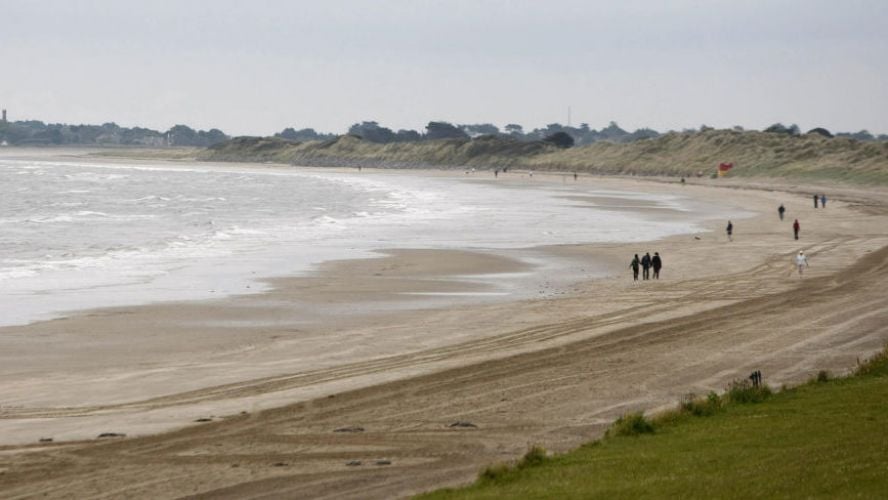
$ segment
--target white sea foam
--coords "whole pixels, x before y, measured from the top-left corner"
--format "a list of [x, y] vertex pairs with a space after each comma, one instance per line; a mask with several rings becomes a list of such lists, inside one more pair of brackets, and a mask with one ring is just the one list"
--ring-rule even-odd
[[502, 249], [582, 242], [640, 241], [699, 230], [700, 210], [682, 220], [664, 220], [619, 210], [598, 210], [564, 198], [580, 194], [624, 198], [629, 206], [636, 200], [674, 211], [688, 211], [691, 202], [675, 196], [580, 190], [576, 187], [516, 189], [451, 178], [309, 172], [296, 169], [240, 169], [236, 167], [141, 165], [137, 166], [0, 160], [0, 324], [22, 323], [51, 316], [55, 311], [163, 300], [197, 299], [263, 289], [254, 280], [258, 277], [298, 273], [323, 260], [371, 255], [372, 249], [404, 247]]

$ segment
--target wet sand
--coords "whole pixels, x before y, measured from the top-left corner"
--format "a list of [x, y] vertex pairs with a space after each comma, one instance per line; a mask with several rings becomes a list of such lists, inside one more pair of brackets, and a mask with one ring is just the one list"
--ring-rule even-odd
[[[744, 207], [760, 215], [735, 223], [734, 242], [726, 241], [721, 222], [712, 224], [712, 232], [674, 237], [654, 243], [583, 245], [527, 249], [507, 255], [459, 251], [397, 251], [383, 258], [327, 263], [310, 276], [276, 279], [272, 292], [198, 303], [177, 303], [102, 310], [53, 321], [0, 330], [0, 437], [0, 487], [7, 496], [136, 496], [170, 499], [199, 493], [215, 497], [391, 497], [468, 481], [487, 462], [518, 457], [530, 443], [561, 451], [597, 437], [605, 424], [625, 411], [672, 406], [683, 393], [723, 389], [728, 382], [759, 368], [770, 385], [798, 382], [823, 369], [841, 373], [888, 341], [888, 299], [883, 292], [888, 261], [888, 219], [884, 192], [857, 189], [833, 195], [828, 209], [814, 211], [807, 194], [757, 189], [741, 180], [724, 183], [736, 188], [644, 182], [630, 179], [580, 178], [596, 188], [687, 194], [696, 198]], [[537, 283], [537, 299], [471, 301], [502, 290], [492, 282], [470, 276], [523, 273], [530, 253], [534, 260], [562, 259], [610, 268], [615, 276]], [[632, 253], [659, 251], [666, 261], [661, 280], [633, 284], [627, 266]], [[803, 280], [794, 273], [790, 258], [801, 248], [812, 262]], [[516, 172], [515, 183], [562, 182], [561, 177], [539, 175], [521, 180]], [[802, 240], [793, 241], [790, 226], [796, 216], [802, 221]], [[126, 440], [95, 440], [101, 432], [127, 433]], [[780, 202], [789, 208], [785, 222], [775, 216]], [[448, 427], [460, 419], [478, 427]], [[333, 432], [344, 427], [362, 427], [363, 432]]]

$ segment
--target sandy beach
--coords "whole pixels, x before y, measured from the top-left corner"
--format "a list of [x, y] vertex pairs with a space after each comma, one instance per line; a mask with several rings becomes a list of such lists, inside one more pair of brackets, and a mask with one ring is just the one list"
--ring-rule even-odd
[[[734, 241], [726, 241], [723, 221], [709, 223], [708, 232], [643, 243], [546, 246], [501, 252], [380, 248], [381, 258], [327, 262], [309, 275], [271, 279], [269, 292], [196, 302], [178, 302], [95, 310], [25, 326], [0, 328], [0, 491], [5, 498], [51, 497], [390, 498], [471, 481], [484, 464], [518, 457], [533, 443], [561, 452], [598, 437], [609, 422], [626, 411], [670, 408], [683, 394], [723, 390], [728, 383], [759, 369], [772, 387], [801, 382], [821, 370], [844, 373], [888, 342], [888, 297], [884, 293], [888, 263], [888, 196], [884, 190], [805, 186], [765, 181], [695, 180], [684, 186], [672, 181], [584, 176], [576, 182], [602, 189], [682, 194], [705, 202], [740, 207], [756, 215], [734, 222]], [[472, 301], [471, 297], [495, 297], [498, 287], [478, 277], [526, 273], [531, 263], [558, 260], [574, 263], [575, 276], [553, 276], [551, 283], [535, 282], [532, 299]], [[634, 283], [627, 267], [632, 254], [659, 251], [665, 262], [661, 280]], [[509, 181], [528, 186], [564, 183], [564, 175], [513, 175]], [[814, 210], [809, 194], [826, 190], [831, 195], [828, 208]], [[801, 249], [811, 264], [800, 279], [791, 260]], [[793, 241], [791, 223], [796, 217], [802, 222], [802, 239]], [[456, 172], [411, 171], [411, 175], [461, 175]], [[778, 220], [776, 208], [782, 203], [789, 209], [786, 220]], [[126, 438], [96, 438], [103, 433], [127, 434]]]

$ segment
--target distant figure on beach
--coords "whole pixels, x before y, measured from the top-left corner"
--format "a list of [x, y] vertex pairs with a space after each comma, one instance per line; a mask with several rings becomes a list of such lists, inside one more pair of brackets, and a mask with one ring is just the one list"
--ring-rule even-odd
[[533, 178], [531, 177], [533, 177], [533, 172], [531, 169], [529, 172], [529, 177]]
[[807, 259], [803, 251], [799, 251], [798, 255], [794, 258], [798, 269], [798, 273], [800, 277], [803, 275], [803, 269], [808, 267]]
[[784, 215], [786, 210], [783, 204], [781, 204], [778, 209], [778, 211], [779, 217], [781, 221], [784, 220]]
[[659, 279], [659, 274], [662, 267], [662, 261], [660, 257], [658, 252], [656, 252], [651, 260], [653, 271], [653, 279]]
[[818, 208], [818, 204], [819, 198], [817, 194], [814, 194], [813, 197], [814, 209]]
[[577, 172], [574, 172], [573, 175], [574, 180], [576, 181], [578, 179], [578, 175]]
[[648, 251], [643, 258], [642, 256], [641, 262], [642, 268], [642, 274], [643, 280], [648, 280], [650, 276], [651, 257]]
[[681, 177], [680, 182], [683, 185], [685, 185], [686, 182], [685, 177]]
[[499, 170], [497, 168], [494, 172], [495, 177], [498, 177]]
[[634, 281], [638, 281], [639, 274], [640, 260], [638, 254], [635, 255], [629, 266], [632, 269]]
[[727, 237], [729, 241], [732, 241], [733, 223], [729, 220], [727, 225], [726, 230]]
[[794, 236], [795, 240], [798, 240], [799, 238], [800, 225], [798, 219], [795, 219], [793, 226]]
[[359, 172], [362, 170], [362, 166], [359, 165], [358, 168]]
[[827, 199], [825, 194], [822, 194], [820, 198], [821, 204], [821, 208], [825, 208], [826, 206]]

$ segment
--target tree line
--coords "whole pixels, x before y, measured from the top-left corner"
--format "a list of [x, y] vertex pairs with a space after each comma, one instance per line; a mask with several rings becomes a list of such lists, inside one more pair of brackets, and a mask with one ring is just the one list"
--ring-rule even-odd
[[185, 125], [177, 125], [166, 131], [159, 131], [141, 127], [126, 128], [113, 123], [94, 125], [45, 124], [39, 120], [0, 123], [0, 144], [45, 146], [54, 145], [115, 145], [160, 147], [173, 146], [182, 146], [205, 147], [225, 141], [230, 138], [219, 129], [203, 130], [195, 130]]
[[[585, 122], [576, 127], [555, 123], [526, 131], [522, 125], [513, 123], [505, 125], [502, 129], [493, 124], [453, 124], [443, 121], [430, 121], [422, 132], [409, 129], [394, 130], [374, 121], [362, 121], [349, 127], [347, 134], [375, 143], [391, 143], [446, 139], [472, 139], [484, 136], [506, 138], [521, 141], [545, 141], [560, 147], [590, 144], [599, 141], [623, 143], [659, 137], [661, 132], [648, 128], [641, 128], [631, 131], [623, 129], [615, 121], [596, 131]], [[19, 145], [110, 145], [168, 147], [179, 146], [206, 147], [226, 141], [231, 138], [219, 129], [196, 130], [184, 125], [176, 125], [164, 132], [141, 127], [126, 128], [113, 123], [94, 125], [49, 124], [32, 120], [30, 121], [0, 122], [0, 144]], [[312, 128], [299, 129], [289, 127], [274, 135], [279, 138], [296, 142], [332, 140], [340, 134], [320, 133]], [[805, 132], [826, 137], [844, 137], [862, 141], [887, 141], [888, 134], [873, 135], [867, 131], [832, 133], [821, 126]], [[799, 126], [776, 123], [764, 129], [763, 132], [798, 136], [802, 134]], [[702, 124], [698, 129], [683, 129], [685, 133], [702, 132], [714, 129]], [[743, 127], [733, 127], [734, 130], [743, 131]]]

